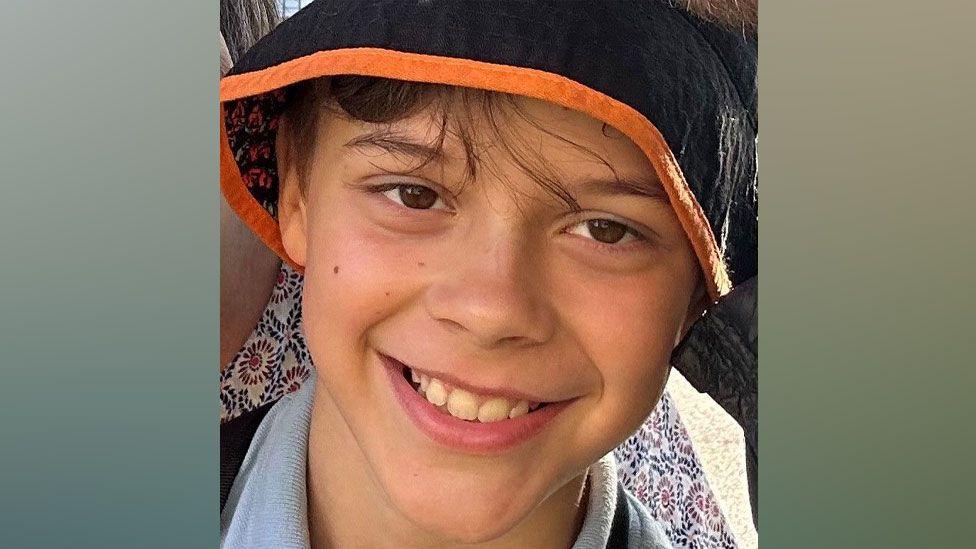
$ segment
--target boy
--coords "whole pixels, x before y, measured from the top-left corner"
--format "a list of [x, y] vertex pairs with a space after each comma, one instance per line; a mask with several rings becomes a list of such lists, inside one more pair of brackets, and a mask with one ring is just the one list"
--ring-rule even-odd
[[668, 542], [641, 504], [616, 486], [611, 450], [643, 422], [667, 381], [669, 355], [706, 306], [755, 271], [755, 173], [754, 44], [662, 2], [601, 4], [462, 2], [328, 2], [320, 0], [285, 23], [250, 51], [220, 86], [225, 112], [221, 183], [227, 200], [270, 247], [305, 273], [304, 333], [317, 370], [316, 379], [269, 410], [254, 435], [222, 512], [222, 543], [229, 547], [307, 546], [664, 547]]

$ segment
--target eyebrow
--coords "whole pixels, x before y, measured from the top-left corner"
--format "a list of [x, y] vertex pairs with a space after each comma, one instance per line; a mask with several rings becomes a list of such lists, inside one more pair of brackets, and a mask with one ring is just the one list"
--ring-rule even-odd
[[379, 129], [357, 136], [345, 143], [345, 147], [362, 150], [367, 149], [378, 149], [396, 155], [403, 155], [429, 161], [437, 161], [443, 159], [442, 147], [437, 144], [426, 143], [415, 140], [406, 134], [389, 129]]
[[[438, 162], [444, 159], [442, 147], [438, 145], [419, 141], [404, 133], [385, 128], [375, 130], [355, 137], [345, 143], [345, 147], [362, 150], [377, 149], [396, 155], [404, 155], [428, 162]], [[598, 178], [588, 179], [580, 185], [572, 185], [576, 191], [585, 194], [617, 196], [637, 196], [647, 198], [670, 205], [670, 198], [656, 178], [633, 178], [616, 177], [612, 178]]]
[[639, 196], [670, 204], [670, 199], [662, 185], [654, 179], [610, 178], [608, 179], [590, 179], [579, 185], [579, 190], [584, 193], [617, 196]]

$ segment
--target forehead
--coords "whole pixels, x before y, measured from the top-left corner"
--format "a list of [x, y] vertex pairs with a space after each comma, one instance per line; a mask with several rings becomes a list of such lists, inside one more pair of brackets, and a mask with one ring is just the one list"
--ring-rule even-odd
[[653, 173], [650, 163], [642, 151], [625, 135], [608, 124], [578, 111], [540, 100], [520, 97], [514, 99], [516, 107], [523, 116], [508, 116], [513, 129], [527, 138], [547, 147], [553, 152], [565, 154], [569, 156], [580, 155], [582, 148], [589, 152], [598, 154], [605, 160], [621, 168], [628, 168]]
[[575, 181], [610, 180], [622, 181], [635, 188], [645, 187], [650, 195], [665, 195], [648, 158], [627, 136], [599, 120], [580, 112], [540, 100], [505, 95], [502, 100], [475, 104], [459, 101], [442, 106], [429, 106], [406, 117], [387, 123], [370, 123], [347, 116], [329, 116], [327, 122], [319, 126], [321, 143], [330, 148], [329, 154], [345, 154], [374, 159], [380, 155], [388, 155], [406, 163], [412, 162], [419, 167], [435, 164], [448, 168], [464, 166], [471, 176], [486, 164], [493, 170], [532, 172], [536, 176], [543, 172], [557, 181], [568, 183]]

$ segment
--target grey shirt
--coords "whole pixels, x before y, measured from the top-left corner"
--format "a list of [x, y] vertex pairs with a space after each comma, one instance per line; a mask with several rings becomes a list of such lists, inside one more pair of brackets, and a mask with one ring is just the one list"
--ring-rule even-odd
[[[256, 431], [221, 514], [221, 547], [228, 549], [249, 549], [270, 548], [293, 549], [310, 547], [308, 528], [306, 494], [306, 458], [315, 380], [313, 376], [297, 391], [285, 396], [269, 410]], [[606, 547], [609, 538], [618, 496], [616, 464], [611, 452], [589, 469], [589, 497], [583, 525], [572, 549], [598, 549]], [[642, 504], [628, 493], [629, 522], [628, 529], [629, 547], [654, 549], [671, 547], [662, 527], [652, 519]]]

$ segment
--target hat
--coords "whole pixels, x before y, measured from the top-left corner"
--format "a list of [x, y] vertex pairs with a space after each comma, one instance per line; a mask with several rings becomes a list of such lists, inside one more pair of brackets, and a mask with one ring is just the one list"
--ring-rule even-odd
[[249, 227], [283, 259], [294, 265], [282, 246], [277, 220], [278, 183], [275, 144], [279, 119], [288, 102], [288, 86], [312, 78], [339, 75], [358, 75], [483, 89], [540, 99], [585, 113], [623, 132], [645, 153], [658, 176], [699, 261], [710, 296], [717, 299], [756, 273], [758, 189], [756, 151], [757, 122], [756, 41], [735, 30], [701, 20], [665, 0], [580, 2], [550, 1], [515, 2], [443, 0], [317, 0], [291, 17], [251, 48], [220, 83], [223, 123], [221, 127], [221, 187], [227, 201]]

